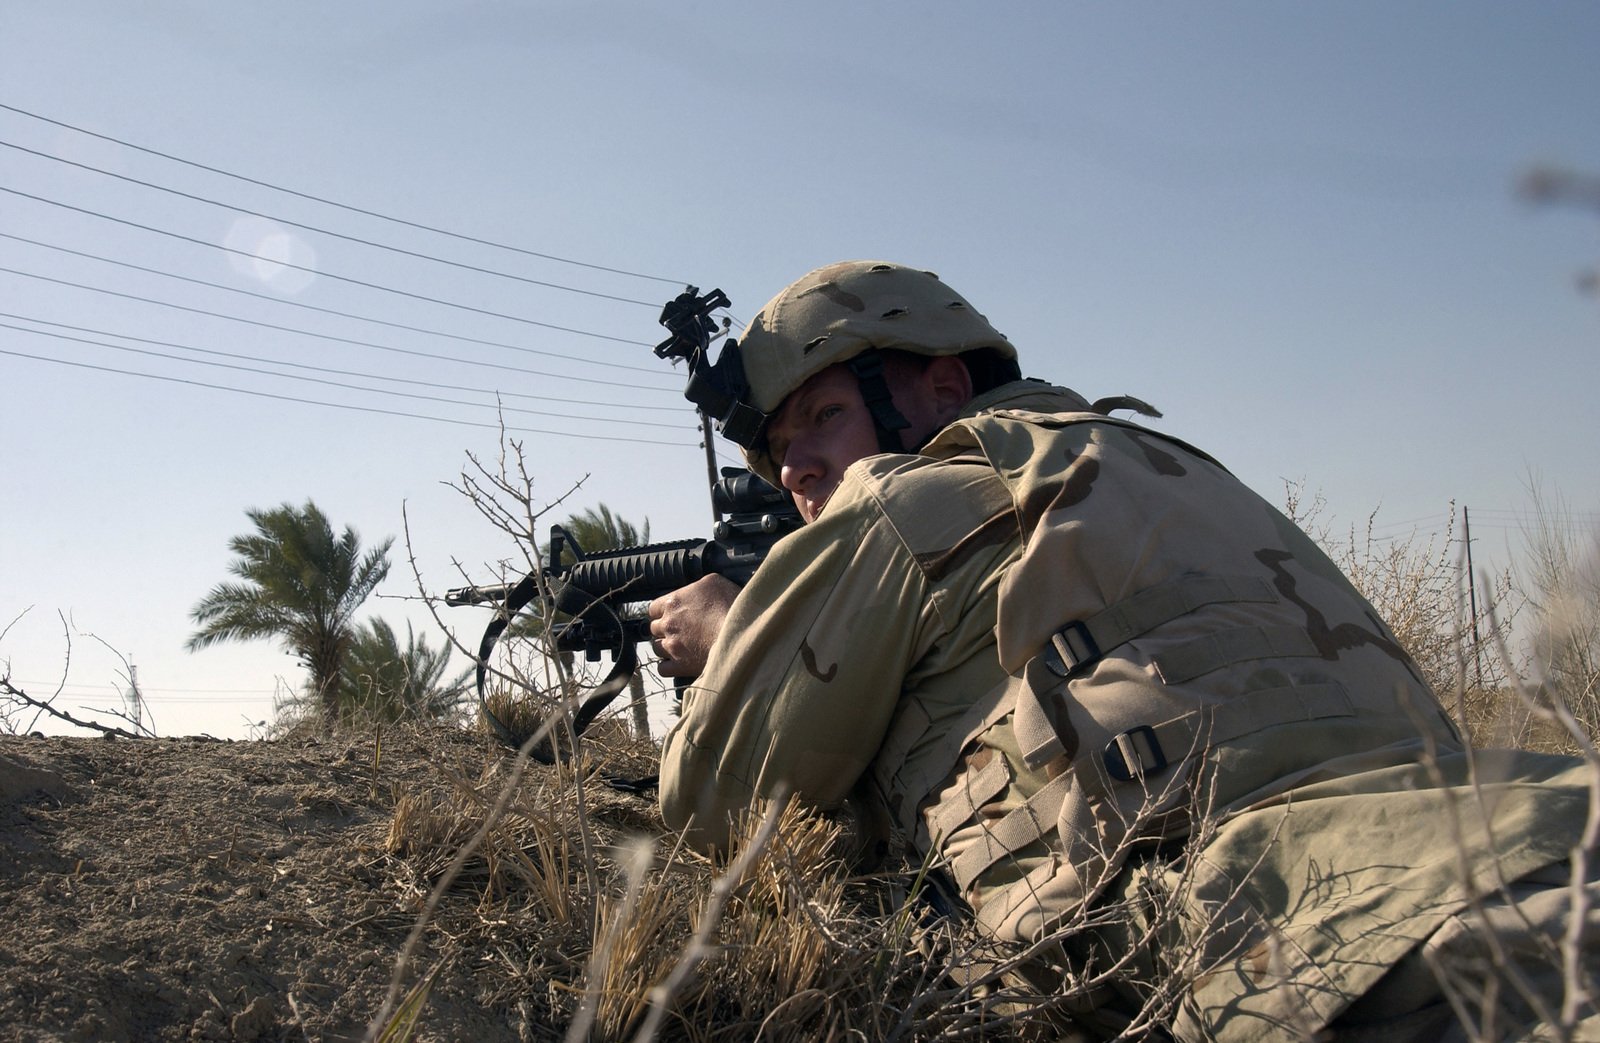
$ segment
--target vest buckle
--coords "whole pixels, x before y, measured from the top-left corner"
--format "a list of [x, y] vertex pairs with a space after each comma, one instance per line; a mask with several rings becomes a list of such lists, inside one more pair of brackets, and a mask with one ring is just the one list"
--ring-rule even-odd
[[1092, 666], [1105, 654], [1085, 623], [1080, 619], [1076, 619], [1050, 635], [1050, 646], [1044, 650], [1056, 654], [1045, 656], [1045, 664], [1056, 677], [1070, 677], [1087, 666]]
[[1119, 734], [1107, 743], [1102, 756], [1108, 772], [1116, 781], [1127, 782], [1158, 774], [1170, 765], [1152, 726], [1140, 725]]

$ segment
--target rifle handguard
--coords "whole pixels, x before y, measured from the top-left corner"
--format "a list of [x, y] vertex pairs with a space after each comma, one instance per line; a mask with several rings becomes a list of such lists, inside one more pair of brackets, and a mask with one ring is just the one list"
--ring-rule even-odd
[[569, 588], [590, 597], [623, 602], [649, 600], [698, 580], [706, 574], [705, 559], [708, 541], [688, 539], [602, 552], [586, 556], [569, 566], [547, 568], [547, 573], [558, 588], [558, 609], [575, 615], [581, 613], [588, 601], [569, 604], [566, 594]]

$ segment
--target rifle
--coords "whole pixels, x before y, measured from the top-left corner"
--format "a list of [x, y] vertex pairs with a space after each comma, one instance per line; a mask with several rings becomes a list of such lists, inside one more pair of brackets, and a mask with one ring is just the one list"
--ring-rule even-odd
[[[597, 662], [604, 651], [610, 653], [614, 665], [604, 680], [579, 702], [571, 724], [578, 735], [615, 699], [638, 669], [637, 643], [649, 640], [649, 618], [642, 605], [709, 574], [720, 574], [743, 587], [779, 539], [801, 525], [800, 514], [788, 496], [745, 469], [725, 468], [713, 489], [713, 505], [719, 517], [710, 540], [690, 539], [588, 553], [560, 526], [551, 527], [549, 562], [515, 584], [473, 585], [447, 590], [444, 599], [449, 606], [492, 604], [498, 609], [480, 641], [476, 678], [480, 707], [499, 739], [516, 748], [527, 740], [498, 719], [487, 706], [485, 692], [488, 659], [498, 638], [518, 612], [537, 597], [544, 597], [552, 649], [559, 653], [583, 653], [588, 662]], [[548, 736], [531, 753], [544, 764], [556, 763], [555, 745]]]

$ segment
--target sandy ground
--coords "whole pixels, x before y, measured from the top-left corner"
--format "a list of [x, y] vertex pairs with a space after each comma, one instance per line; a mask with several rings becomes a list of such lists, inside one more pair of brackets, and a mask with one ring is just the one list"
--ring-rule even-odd
[[[360, 1038], [382, 1003], [398, 955], [422, 907], [427, 880], [384, 844], [400, 796], [503, 761], [499, 751], [481, 735], [438, 727], [265, 742], [0, 736], [0, 986], [0, 1040], [311, 1040]], [[515, 981], [515, 952], [537, 941], [515, 937], [516, 923], [494, 923], [468, 880], [457, 902], [430, 926], [415, 965], [441, 966], [417, 1039], [560, 1039], [551, 1006]], [[619, 830], [650, 832], [655, 808], [647, 799], [617, 795], [596, 812]]]

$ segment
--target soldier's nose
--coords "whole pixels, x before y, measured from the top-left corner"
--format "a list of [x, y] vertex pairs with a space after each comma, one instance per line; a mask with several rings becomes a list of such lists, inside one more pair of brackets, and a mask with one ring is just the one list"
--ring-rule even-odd
[[818, 457], [814, 454], [791, 445], [786, 452], [780, 472], [780, 482], [784, 488], [792, 493], [804, 494], [822, 475], [822, 465]]

